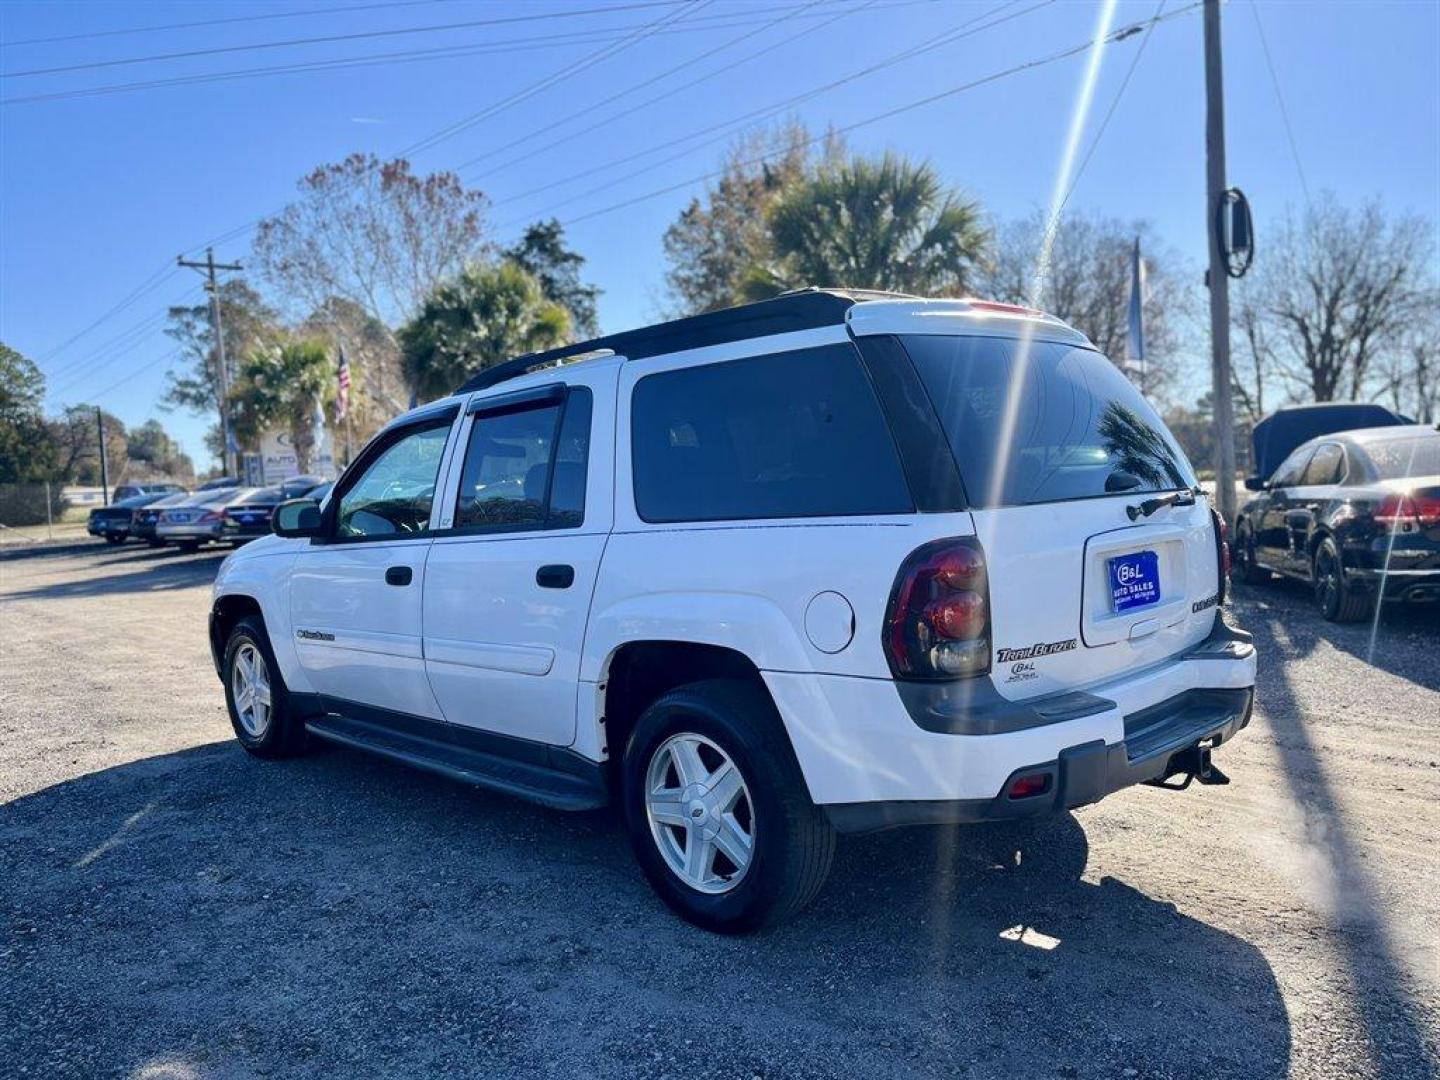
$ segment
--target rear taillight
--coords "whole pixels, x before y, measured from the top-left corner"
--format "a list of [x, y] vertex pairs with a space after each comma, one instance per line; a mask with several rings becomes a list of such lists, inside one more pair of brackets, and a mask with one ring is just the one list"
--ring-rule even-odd
[[1231, 569], [1231, 554], [1228, 539], [1228, 524], [1212, 506], [1211, 513], [1215, 536], [1218, 577], [1217, 604], [1223, 604], [1226, 598], [1228, 581]]
[[197, 523], [212, 523], [223, 520], [223, 513], [219, 511], [208, 511], [197, 519]]
[[1411, 526], [1426, 526], [1440, 523], [1440, 496], [1426, 494], [1389, 495], [1382, 500], [1374, 515], [1375, 522], [1388, 528]]
[[983, 550], [975, 538], [951, 538], [928, 543], [911, 554], [901, 567], [891, 592], [884, 628], [884, 644], [892, 673], [899, 678], [946, 679], [981, 675], [990, 671], [991, 643], [988, 578]]

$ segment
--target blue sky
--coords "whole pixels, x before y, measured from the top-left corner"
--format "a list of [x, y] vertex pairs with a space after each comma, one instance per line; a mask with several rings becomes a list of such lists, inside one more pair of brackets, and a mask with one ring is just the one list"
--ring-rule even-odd
[[[672, 10], [659, 7], [186, 57], [38, 75], [23, 71], [324, 36], [361, 34], [611, 7], [625, 0], [426, 0], [358, 10], [364, 0], [313, 3], [0, 2], [0, 43], [234, 17], [245, 21], [0, 47], [0, 98], [399, 51], [469, 47], [571, 32], [593, 38], [319, 72], [289, 73], [0, 106], [0, 339], [37, 359], [52, 378], [48, 406], [97, 400], [129, 423], [159, 415], [198, 460], [207, 419], [158, 411], [171, 346], [158, 327], [165, 306], [199, 296], [193, 272], [176, 273], [69, 346], [48, 355], [184, 253], [284, 205], [302, 173], [359, 149], [386, 156], [547, 76], [568, 71], [603, 45], [592, 35], [644, 26]], [[805, 36], [598, 131], [582, 120], [526, 145], [568, 134], [567, 145], [504, 170], [466, 169], [461, 176], [491, 195], [498, 240], [507, 241], [534, 215], [574, 218], [675, 184], [678, 189], [571, 225], [570, 238], [601, 288], [601, 328], [610, 332], [652, 320], [663, 297], [662, 232], [702, 183], [684, 183], [714, 167], [722, 147], [710, 146], [567, 206], [554, 204], [617, 173], [584, 178], [587, 169], [809, 90], [997, 9], [1011, 20], [815, 97], [792, 110], [815, 129], [845, 125], [1089, 39], [1097, 13], [1090, 2], [1011, 0], [709, 0], [662, 32], [415, 156], [418, 171], [454, 167], [791, 11], [791, 18], [600, 112], [596, 119], [821, 23]], [[1440, 5], [1426, 0], [1312, 3], [1235, 0], [1224, 7], [1229, 179], [1252, 197], [1260, 246], [1276, 216], [1303, 203], [1301, 169], [1313, 193], [1328, 188], [1349, 204], [1380, 196], [1390, 208], [1440, 216]], [[1200, 267], [1204, 249], [1203, 85], [1200, 19], [1194, 11], [1158, 25], [1070, 206], [1151, 222], [1160, 237]], [[1079, 57], [1028, 70], [851, 132], [852, 149], [922, 157], [1002, 219], [1047, 205], [1085, 61]], [[1113, 45], [1104, 60], [1086, 139], [1112, 102], [1140, 38]], [[1301, 159], [1297, 171], [1257, 31], [1259, 14]], [[1121, 2], [1115, 25], [1151, 17], [1157, 0]], [[219, 245], [220, 257], [245, 261], [245, 237]], [[532, 189], [574, 176], [575, 184], [528, 197]]]

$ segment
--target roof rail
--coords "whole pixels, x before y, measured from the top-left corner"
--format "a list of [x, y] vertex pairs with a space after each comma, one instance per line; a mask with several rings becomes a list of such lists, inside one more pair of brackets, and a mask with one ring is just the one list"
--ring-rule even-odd
[[604, 350], [633, 359], [764, 336], [843, 324], [846, 311], [860, 301], [898, 298], [903, 295], [878, 291], [810, 288], [788, 292], [774, 298], [688, 317], [518, 357], [477, 373], [455, 391], [456, 395], [485, 389], [536, 370]]

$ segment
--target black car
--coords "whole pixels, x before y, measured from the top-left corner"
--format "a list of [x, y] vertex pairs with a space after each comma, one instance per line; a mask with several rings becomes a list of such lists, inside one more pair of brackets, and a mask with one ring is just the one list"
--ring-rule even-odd
[[163, 492], [136, 495], [118, 500], [106, 506], [91, 510], [87, 519], [87, 532], [93, 536], [102, 537], [109, 543], [119, 545], [131, 535], [133, 519], [135, 512], [164, 498]]
[[271, 520], [275, 507], [285, 500], [283, 489], [277, 486], [246, 491], [237, 497], [236, 501], [225, 506], [220, 538], [240, 543], [271, 533]]
[[315, 488], [325, 485], [326, 481], [323, 476], [300, 475], [282, 481], [279, 486], [285, 500], [303, 497], [308, 497], [310, 492]]
[[1252, 476], [1245, 486], [1260, 493], [1238, 513], [1234, 544], [1235, 572], [1241, 580], [1257, 584], [1276, 572], [1311, 582], [1322, 616], [1331, 621], [1351, 621], [1367, 616], [1378, 598], [1416, 602], [1440, 600], [1440, 431], [1424, 425], [1400, 425], [1339, 432], [1310, 439], [1293, 450], [1265, 481]]
[[180, 503], [189, 498], [191, 493], [182, 490], [158, 498], [139, 509], [134, 511], [130, 527], [130, 537], [145, 541], [152, 547], [162, 547], [165, 543], [156, 535], [156, 527], [160, 516], [164, 509]]

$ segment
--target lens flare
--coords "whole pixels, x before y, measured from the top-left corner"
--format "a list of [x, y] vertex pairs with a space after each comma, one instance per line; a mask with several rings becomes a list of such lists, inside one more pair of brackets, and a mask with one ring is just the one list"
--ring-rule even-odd
[[[1099, 6], [1093, 35], [1052, 192], [1051, 200], [1031, 282], [1026, 306], [1042, 309], [1054, 241], [1099, 78], [1106, 44], [1111, 33], [1118, 0], [1105, 0]], [[1027, 375], [1036, 321], [1026, 321], [1016, 344], [1016, 360], [1007, 392], [1000, 428], [1000, 451], [996, 456], [990, 490], [998, 491], [1009, 467], [1020, 403]]]

